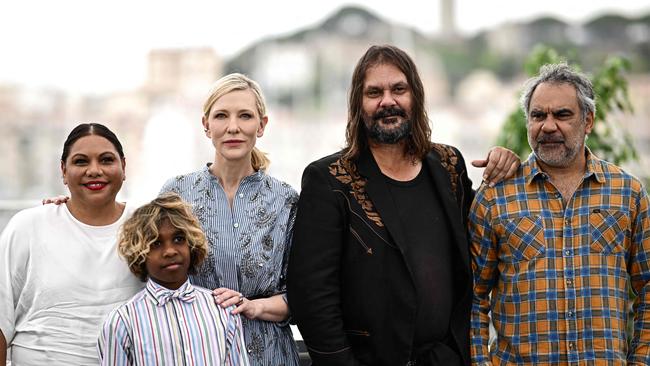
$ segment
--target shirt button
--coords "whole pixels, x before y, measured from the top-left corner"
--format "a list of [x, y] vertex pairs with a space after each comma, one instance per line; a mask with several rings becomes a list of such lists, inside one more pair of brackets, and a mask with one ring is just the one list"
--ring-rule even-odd
[[244, 196], [244, 194], [243, 193], [239, 193], [238, 197], [239, 196], [241, 198], [245, 197]]
[[561, 199], [561, 194], [558, 192], [556, 192], [555, 195], [555, 197], [559, 199], [560, 197]]
[[570, 318], [574, 316], [574, 312], [572, 311], [568, 311], [567, 315], [569, 316], [567, 317], [571, 317]]
[[564, 252], [565, 256], [570, 256], [571, 254], [571, 250], [565, 250]]
[[565, 219], [566, 226], [567, 225], [571, 225], [571, 221], [573, 221], [569, 218]]
[[570, 343], [569, 344], [569, 349], [573, 350], [575, 348], [575, 344], [572, 342]]
[[571, 287], [573, 284], [573, 280], [571, 279], [567, 279], [566, 282], [569, 287]]
[[264, 265], [264, 263], [260, 262], [258, 265], [258, 266], [263, 267]]
[[239, 227], [239, 223], [234, 223], [233, 226], [234, 228], [238, 228]]

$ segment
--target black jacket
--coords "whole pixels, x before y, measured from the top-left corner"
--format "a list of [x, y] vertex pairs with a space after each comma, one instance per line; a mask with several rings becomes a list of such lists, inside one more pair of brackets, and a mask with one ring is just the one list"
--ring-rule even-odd
[[[385, 182], [370, 151], [364, 151], [356, 161], [346, 164], [338, 153], [311, 163], [304, 171], [287, 277], [289, 307], [308, 348], [314, 365], [405, 365], [411, 357], [416, 313], [416, 295], [410, 267], [404, 254], [405, 228], [401, 223]], [[473, 193], [462, 156], [455, 148], [435, 143], [433, 148], [423, 161], [428, 165], [433, 184], [437, 188], [450, 223], [450, 236], [454, 241], [454, 309], [444, 353], [451, 350], [462, 359], [462, 364], [469, 364], [469, 330], [472, 283], [466, 232], [467, 214], [473, 198]]]

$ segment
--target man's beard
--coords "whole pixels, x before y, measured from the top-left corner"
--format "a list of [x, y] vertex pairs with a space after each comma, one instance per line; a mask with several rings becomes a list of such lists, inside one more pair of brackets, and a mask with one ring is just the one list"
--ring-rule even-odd
[[[405, 111], [398, 107], [392, 107], [384, 109], [378, 111], [370, 117], [364, 115], [364, 124], [369, 138], [377, 142], [387, 144], [395, 144], [399, 142], [410, 135], [412, 130], [412, 124]], [[392, 128], [387, 128], [383, 125], [379, 123], [379, 120], [390, 117], [396, 117], [398, 116], [404, 119], [399, 126]], [[397, 119], [396, 121], [389, 124], [392, 125], [398, 123]]]
[[[565, 139], [561, 136], [554, 136], [551, 134], [543, 134], [534, 141], [532, 141], [529, 135], [529, 143], [537, 158], [549, 166], [558, 168], [567, 167], [573, 162], [581, 151], [582, 143], [584, 140], [584, 136], [571, 136], [567, 139]], [[552, 142], [560, 143], [562, 144], [554, 148], [546, 147], [542, 144]]]

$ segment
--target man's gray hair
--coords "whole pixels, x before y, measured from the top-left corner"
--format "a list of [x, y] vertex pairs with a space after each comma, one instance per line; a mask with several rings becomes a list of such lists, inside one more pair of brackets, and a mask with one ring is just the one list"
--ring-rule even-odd
[[537, 76], [526, 81], [520, 102], [527, 119], [529, 115], [530, 102], [533, 94], [537, 87], [542, 83], [563, 84], [568, 84], [574, 86], [577, 96], [583, 122], [589, 113], [595, 114], [596, 110], [593, 86], [588, 77], [572, 68], [565, 63], [559, 63], [557, 64], [546, 64], [541, 67]]

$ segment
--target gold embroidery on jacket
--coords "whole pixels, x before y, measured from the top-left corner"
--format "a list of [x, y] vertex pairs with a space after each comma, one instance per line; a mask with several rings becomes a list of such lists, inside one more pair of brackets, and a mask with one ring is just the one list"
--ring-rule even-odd
[[366, 180], [359, 175], [354, 164], [347, 162], [343, 162], [340, 158], [329, 166], [329, 171], [338, 181], [350, 187], [350, 193], [363, 209], [367, 217], [379, 227], [383, 227], [384, 225], [381, 218], [368, 197], [365, 188]]
[[454, 149], [446, 145], [433, 143], [433, 148], [440, 156], [441, 165], [446, 169], [450, 176], [450, 180], [451, 188], [454, 194], [457, 195], [457, 190], [458, 174], [456, 170], [456, 166], [458, 161], [458, 157]]

